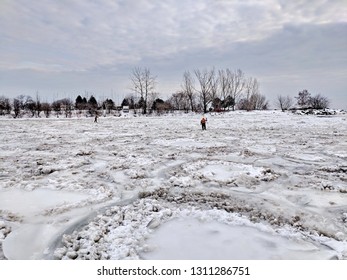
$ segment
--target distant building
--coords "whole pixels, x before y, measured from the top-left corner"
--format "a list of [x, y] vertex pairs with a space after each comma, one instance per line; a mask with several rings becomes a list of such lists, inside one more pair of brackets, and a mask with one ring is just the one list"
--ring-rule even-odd
[[129, 113], [129, 106], [123, 106], [122, 111], [124, 113]]

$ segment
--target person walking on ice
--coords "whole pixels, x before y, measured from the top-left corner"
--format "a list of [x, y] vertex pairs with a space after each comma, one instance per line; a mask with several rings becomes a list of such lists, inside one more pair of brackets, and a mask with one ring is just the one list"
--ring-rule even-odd
[[202, 126], [202, 130], [206, 130], [206, 126], [207, 118], [204, 116], [203, 116], [200, 122]]

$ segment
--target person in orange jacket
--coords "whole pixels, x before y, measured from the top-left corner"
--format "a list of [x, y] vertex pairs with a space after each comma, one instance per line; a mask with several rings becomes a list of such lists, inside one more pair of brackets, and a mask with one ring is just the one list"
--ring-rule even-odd
[[207, 118], [204, 116], [203, 116], [200, 122], [202, 126], [202, 130], [206, 130], [206, 126]]

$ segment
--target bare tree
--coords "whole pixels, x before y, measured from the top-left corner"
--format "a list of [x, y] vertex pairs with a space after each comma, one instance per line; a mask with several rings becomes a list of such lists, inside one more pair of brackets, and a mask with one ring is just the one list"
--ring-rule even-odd
[[24, 104], [25, 108], [25, 109], [29, 114], [29, 112], [31, 113], [31, 117], [34, 117], [35, 116], [36, 108], [36, 102], [29, 96], [27, 96]]
[[159, 100], [159, 93], [157, 92], [152, 91], [152, 93], [151, 91], [148, 95], [147, 102], [147, 108], [151, 108], [151, 114], [153, 110], [152, 109], [153, 104], [158, 98]]
[[245, 82], [244, 75], [240, 69], [234, 72], [227, 68], [228, 69], [223, 69], [218, 71], [218, 87], [219, 97], [221, 101], [221, 105], [224, 110], [231, 107], [235, 111], [236, 99], [238, 103], [241, 99]]
[[55, 112], [57, 119], [61, 113], [62, 108], [62, 104], [60, 100], [56, 101], [54, 101], [51, 106], [52, 108]]
[[15, 118], [16, 118], [20, 116], [21, 108], [21, 101], [17, 98], [16, 97], [13, 101], [14, 119]]
[[268, 101], [267, 101], [265, 96], [260, 94], [261, 93], [256, 93], [252, 95], [250, 101], [252, 105], [252, 110], [267, 110], [268, 108]]
[[[226, 105], [228, 98], [230, 98], [230, 83], [229, 76], [227, 75], [225, 70], [219, 70], [218, 73], [219, 88], [220, 96], [219, 96], [221, 101], [223, 105]], [[224, 110], [227, 106], [223, 106]]]
[[11, 113], [11, 109], [12, 109], [10, 102], [11, 101], [7, 98], [3, 96], [1, 96], [0, 99], [0, 115], [9, 114]]
[[[218, 70], [217, 75], [214, 69], [210, 70], [203, 70], [195, 69], [194, 73], [197, 79], [198, 83], [197, 87], [194, 87], [192, 78], [189, 72], [184, 72], [184, 82], [182, 86], [184, 93], [189, 92], [193, 92], [195, 91], [200, 99], [200, 109], [206, 113], [210, 104], [217, 110], [225, 109], [230, 107], [235, 111], [235, 105], [239, 104], [238, 108], [242, 108], [246, 110], [263, 109], [268, 108], [268, 102], [265, 97], [259, 93], [259, 85], [258, 80], [252, 77], [246, 80], [245, 75], [240, 69], [233, 71], [228, 68], [224, 70]], [[196, 105], [195, 109], [199, 107]], [[245, 98], [242, 97], [246, 94]]]
[[50, 116], [52, 108], [50, 104], [46, 102], [45, 102], [41, 104], [42, 108], [43, 111], [47, 119], [49, 116]]
[[131, 79], [133, 86], [132, 90], [137, 93], [139, 93], [141, 98], [144, 102], [143, 103], [143, 113], [146, 114], [147, 112], [148, 100], [148, 96], [152, 93], [153, 93], [155, 88], [156, 82], [156, 77], [151, 75], [150, 71], [147, 67], [143, 69], [139, 67], [135, 67], [132, 72]]
[[200, 89], [198, 90], [202, 105], [203, 109], [203, 112], [206, 113], [208, 105], [212, 102], [211, 93], [212, 95], [212, 87], [214, 84], [213, 80], [215, 74], [214, 70], [207, 71], [206, 69], [202, 71], [198, 70], [193, 71], [195, 74], [199, 83]]
[[37, 115], [37, 117], [40, 117], [40, 114], [43, 109], [42, 110], [42, 106], [38, 93], [36, 95], [35, 107]]
[[179, 91], [175, 93], [170, 97], [169, 102], [174, 110], [183, 110], [188, 111], [189, 105], [189, 99], [188, 99], [186, 94], [182, 91]]
[[242, 103], [243, 109], [244, 109], [248, 111], [256, 109], [259, 98], [260, 93], [259, 92], [259, 84], [257, 80], [257, 79], [250, 77], [246, 82], [245, 80], [244, 90], [246, 97], [245, 95], [245, 100], [243, 100], [243, 105]]
[[27, 105], [28, 101], [30, 101], [33, 99], [29, 96], [24, 95], [20, 95], [15, 99], [18, 101], [18, 105], [19, 105], [21, 110], [26, 110]]
[[260, 94], [259, 84], [256, 78], [254, 78], [250, 77], [245, 83], [244, 94], [245, 92], [245, 98], [241, 99], [239, 103], [239, 109], [250, 111], [251, 110], [264, 110], [268, 109], [268, 101], [267, 101], [265, 96]]
[[309, 103], [310, 106], [314, 109], [324, 109], [328, 107], [329, 106], [329, 102], [328, 98], [323, 96], [319, 94], [316, 95], [310, 98]]
[[235, 110], [235, 104], [241, 99], [244, 87], [245, 87], [245, 80], [244, 73], [239, 69], [235, 71], [234, 72], [229, 69], [226, 69], [226, 73], [229, 85], [229, 92], [234, 101], [234, 103], [232, 107], [233, 110]]
[[292, 98], [290, 96], [286, 96], [278, 95], [277, 98], [276, 102], [275, 100], [275, 105], [279, 108], [284, 112], [284, 111], [289, 109], [293, 104], [294, 103]]
[[74, 107], [74, 103], [69, 98], [66, 98], [52, 102], [51, 108], [55, 111], [57, 118], [61, 113], [61, 111], [64, 111], [65, 115], [66, 118], [72, 116], [72, 112]]
[[74, 107], [74, 105], [70, 98], [65, 98], [60, 101], [62, 105], [63, 110], [64, 108], [65, 117], [68, 118], [66, 117], [70, 117], [72, 116], [72, 112]]
[[189, 101], [191, 111], [195, 111], [195, 103], [194, 84], [194, 80], [190, 72], [188, 71], [186, 71], [183, 76], [183, 81], [182, 88], [184, 93], [187, 97]]
[[215, 106], [213, 107], [216, 109], [220, 109], [221, 102], [219, 92], [219, 79], [215, 72], [213, 68], [211, 75], [212, 75], [210, 83], [210, 97], [212, 104], [213, 102]]
[[238, 109], [243, 110], [251, 111], [252, 110], [267, 110], [268, 108], [268, 101], [267, 101], [265, 96], [258, 93], [259, 94], [255, 94], [251, 95], [249, 99], [244, 98], [239, 101], [238, 105]]

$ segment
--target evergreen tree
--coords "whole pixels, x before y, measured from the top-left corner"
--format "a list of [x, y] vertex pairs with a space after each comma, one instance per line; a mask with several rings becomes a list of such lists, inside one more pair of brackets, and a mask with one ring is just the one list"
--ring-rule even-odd
[[305, 88], [304, 90], [299, 92], [297, 97], [294, 97], [297, 99], [297, 103], [298, 105], [303, 107], [311, 105], [310, 104], [311, 95]]
[[151, 109], [154, 110], [158, 110], [158, 109], [160, 106], [160, 104], [164, 104], [164, 101], [162, 99], [158, 98], [153, 102], [152, 107]]
[[91, 109], [97, 109], [98, 105], [96, 100], [94, 96], [92, 95], [88, 101], [88, 104]]
[[81, 96], [79, 94], [75, 101], [75, 108], [79, 109], [79, 110], [83, 109], [83, 100]]
[[124, 98], [121, 104], [122, 108], [124, 106], [129, 106], [129, 100], [126, 98]]

